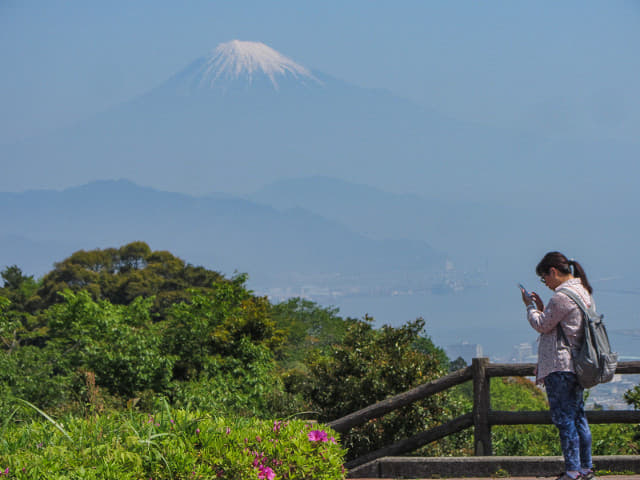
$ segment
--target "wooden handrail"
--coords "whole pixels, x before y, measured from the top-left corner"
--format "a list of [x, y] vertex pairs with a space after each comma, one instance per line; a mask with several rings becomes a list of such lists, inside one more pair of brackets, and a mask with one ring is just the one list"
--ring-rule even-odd
[[440, 392], [469, 380], [473, 377], [470, 366], [449, 374], [441, 378], [427, 383], [408, 391], [386, 399], [370, 406], [352, 413], [346, 416], [328, 423], [329, 426], [338, 432], [344, 432], [373, 418], [377, 418], [389, 412], [410, 404]]
[[445, 437], [463, 430], [473, 425], [472, 413], [468, 413], [427, 431], [415, 435], [407, 439], [401, 440], [391, 445], [369, 453], [357, 458], [345, 464], [346, 468], [350, 469], [381, 457], [398, 455], [415, 450], [427, 444]]
[[636, 374], [640, 373], [640, 361], [629, 361], [627, 362], [620, 362], [617, 367], [616, 374]]
[[487, 376], [492, 377], [506, 377], [504, 376], [522, 377], [535, 376], [535, 372], [536, 364], [531, 363], [521, 364], [508, 364], [490, 363], [487, 367]]
[[[426, 444], [473, 426], [475, 450], [475, 455], [491, 455], [491, 425], [552, 424], [549, 411], [495, 411], [490, 409], [490, 377], [501, 377], [535, 376], [535, 364], [490, 364], [488, 358], [475, 358], [472, 365], [398, 395], [389, 398], [328, 423], [330, 427], [339, 432], [344, 432], [373, 418], [377, 418], [392, 411], [428, 397], [470, 380], [474, 382], [474, 403], [472, 412], [463, 415], [431, 429], [362, 456], [346, 464], [347, 468], [352, 468], [384, 456], [403, 454], [414, 450]], [[586, 412], [588, 421], [595, 424], [614, 423], [640, 423], [640, 410], [599, 410]], [[615, 374], [640, 374], [640, 361], [619, 362]]]

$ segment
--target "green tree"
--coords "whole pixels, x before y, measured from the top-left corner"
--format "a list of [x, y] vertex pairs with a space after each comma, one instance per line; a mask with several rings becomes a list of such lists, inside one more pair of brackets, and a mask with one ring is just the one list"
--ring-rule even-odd
[[174, 304], [169, 310], [164, 345], [165, 352], [176, 358], [174, 377], [179, 380], [187, 380], [197, 377], [205, 368], [212, 356], [243, 358], [244, 352], [241, 346], [245, 340], [271, 351], [280, 347], [284, 337], [284, 332], [278, 330], [270, 316], [270, 304], [266, 298], [253, 296], [244, 286], [246, 276], [238, 276], [230, 282], [216, 284], [206, 292], [191, 291], [191, 301]]
[[32, 313], [40, 302], [37, 292], [39, 285], [33, 277], [24, 275], [20, 268], [15, 265], [5, 268], [0, 274], [4, 281], [4, 285], [0, 290], [0, 296], [7, 300], [2, 308], [4, 317], [3, 322], [0, 326], [0, 335], [2, 342], [0, 348], [11, 349], [23, 344], [42, 345], [40, 338], [43, 333], [43, 321]]
[[459, 357], [449, 363], [449, 371], [452, 372], [462, 369], [468, 366], [467, 362], [463, 358], [459, 356]]
[[[118, 401], [141, 395], [145, 401], [158, 394], [167, 394], [177, 402], [256, 415], [269, 411], [272, 399], [282, 395], [282, 388], [273, 353], [282, 349], [285, 333], [272, 319], [272, 307], [266, 298], [253, 295], [246, 287], [246, 274], [227, 279], [216, 272], [186, 264], [168, 252], [153, 252], [140, 241], [122, 248], [77, 252], [58, 265], [40, 284], [23, 275], [17, 267], [6, 270], [3, 292], [15, 300], [0, 295], [0, 390], [5, 395], [14, 394], [43, 406], [87, 400], [91, 389], [96, 389]], [[44, 301], [34, 314], [22, 311], [23, 299], [38, 289], [52, 302]], [[26, 320], [37, 319], [36, 329]], [[21, 288], [26, 294], [19, 298]]]
[[154, 297], [153, 311], [160, 319], [164, 318], [166, 309], [172, 304], [190, 300], [190, 289], [204, 290], [212, 288], [214, 284], [229, 282], [220, 273], [191, 265], [165, 251], [152, 251], [146, 243], [138, 241], [117, 248], [98, 249], [89, 251], [79, 250], [66, 259], [55, 264], [55, 268], [44, 276], [37, 292], [40, 301], [36, 306], [42, 309], [63, 301], [60, 293], [67, 289], [77, 292], [81, 290], [89, 292], [94, 300], [107, 300], [113, 304], [128, 305], [139, 297]]
[[27, 312], [31, 310], [32, 304], [38, 301], [36, 294], [38, 287], [38, 282], [31, 276], [26, 276], [18, 266], [14, 265], [4, 269], [0, 274], [3, 280], [4, 284], [0, 291], [0, 295], [6, 297], [11, 301], [13, 310], [23, 312]]
[[272, 309], [272, 317], [277, 327], [287, 333], [286, 341], [281, 350], [277, 352], [277, 357], [287, 367], [300, 366], [310, 351], [316, 349], [326, 349], [333, 345], [341, 342], [346, 332], [348, 323], [338, 315], [338, 308], [323, 307], [311, 301], [299, 298], [293, 298], [275, 305]]
[[270, 405], [271, 399], [282, 396], [282, 384], [277, 374], [273, 351], [278, 350], [284, 339], [284, 332], [278, 329], [270, 316], [271, 307], [266, 298], [253, 296], [244, 286], [245, 276], [240, 276], [227, 283], [219, 283], [207, 292], [192, 292], [191, 301], [173, 305], [169, 310], [164, 340], [164, 351], [175, 359], [173, 400], [176, 405], [189, 405], [214, 411], [259, 416], [273, 414]]
[[[396, 394], [400, 393], [441, 376], [447, 372], [448, 361], [443, 362], [443, 352], [428, 341], [424, 343], [424, 321], [420, 319], [396, 328], [384, 325], [381, 329], [374, 329], [371, 318], [366, 317], [363, 321], [350, 321], [342, 343], [333, 345], [331, 352], [314, 351], [306, 360], [308, 373], [289, 374], [286, 384], [289, 391], [300, 391], [309, 403], [309, 408], [318, 413], [317, 418], [321, 421], [330, 421]], [[455, 413], [448, 407], [446, 394], [441, 394], [396, 411], [378, 419], [374, 419], [343, 436], [342, 444], [349, 448], [349, 457], [352, 458], [434, 426]]]
[[49, 312], [49, 335], [48, 348], [54, 348], [59, 354], [67, 371], [94, 372], [97, 385], [107, 388], [110, 393], [128, 398], [144, 390], [165, 391], [169, 384], [173, 365], [172, 359], [161, 352], [163, 326], [151, 321], [150, 310], [153, 298], [138, 298], [128, 306], [114, 305], [105, 300], [94, 301], [86, 291], [74, 292], [67, 290], [61, 294], [65, 302], [53, 306]]
[[49, 408], [72, 403], [78, 400], [77, 374], [65, 364], [65, 360], [56, 349], [49, 347], [39, 347], [27, 345], [11, 350], [0, 350], [0, 404], [4, 403], [3, 400], [13, 397], [24, 399], [43, 408]]

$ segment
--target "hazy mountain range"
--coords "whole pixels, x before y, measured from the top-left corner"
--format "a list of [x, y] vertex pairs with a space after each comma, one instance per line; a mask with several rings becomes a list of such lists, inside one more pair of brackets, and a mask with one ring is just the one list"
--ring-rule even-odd
[[0, 193], [0, 205], [5, 213], [0, 241], [0, 265], [18, 264], [28, 272], [42, 274], [75, 250], [119, 246], [135, 240], [144, 240], [155, 250], [169, 250], [189, 263], [203, 265], [229, 274], [237, 270], [262, 279], [285, 272], [308, 274], [366, 274], [399, 271], [431, 270], [444, 264], [444, 253], [436, 251], [425, 242], [405, 239], [374, 239], [361, 234], [334, 220], [323, 217], [302, 208], [276, 209], [268, 205], [228, 195], [198, 197], [160, 191], [122, 180], [95, 182], [79, 187], [58, 191], [46, 190], [17, 193]]

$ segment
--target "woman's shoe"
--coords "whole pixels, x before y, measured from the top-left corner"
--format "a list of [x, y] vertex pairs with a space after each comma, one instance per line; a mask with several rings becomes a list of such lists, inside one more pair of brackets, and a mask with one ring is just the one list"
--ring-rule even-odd
[[582, 477], [579, 475], [577, 479], [572, 477], [565, 472], [563, 474], [556, 478], [556, 480], [582, 480]]

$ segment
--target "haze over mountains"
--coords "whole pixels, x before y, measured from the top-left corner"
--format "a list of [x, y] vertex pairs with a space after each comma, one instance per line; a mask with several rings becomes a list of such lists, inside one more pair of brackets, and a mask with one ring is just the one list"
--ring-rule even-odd
[[524, 172], [554, 171], [556, 177], [566, 181], [563, 186], [573, 193], [596, 176], [611, 189], [621, 180], [610, 172], [634, 169], [638, 146], [612, 142], [575, 142], [554, 138], [540, 138], [453, 120], [382, 91], [357, 88], [300, 65], [259, 42], [232, 42], [220, 45], [210, 56], [196, 61], [157, 88], [133, 100], [71, 128], [43, 138], [1, 148], [2, 157], [11, 159], [12, 168], [0, 178], [0, 191], [71, 186], [101, 179], [126, 178], [141, 185], [172, 191], [203, 194], [218, 191], [246, 193], [283, 178], [322, 175], [375, 186], [388, 191], [421, 193], [438, 196], [476, 198], [483, 196], [500, 199], [515, 194], [537, 195], [539, 188]]
[[260, 279], [269, 279], [281, 272], [298, 272], [305, 275], [337, 273], [352, 275], [417, 270], [428, 271], [444, 263], [444, 256], [424, 242], [404, 240], [381, 240], [368, 238], [336, 222], [299, 208], [280, 211], [269, 206], [226, 195], [198, 197], [160, 191], [135, 185], [127, 181], [100, 181], [60, 192], [48, 190], [19, 193], [0, 193], [0, 203], [6, 213], [3, 224], [6, 234], [0, 237], [0, 264], [6, 265], [15, 263], [41, 276], [52, 267], [54, 261], [62, 260], [51, 255], [66, 250], [65, 256], [80, 249], [104, 248], [141, 240], [148, 242], [155, 250], [169, 250], [190, 263], [201, 264], [231, 274], [235, 271], [246, 272]]
[[[635, 250], [640, 226], [637, 207], [640, 143], [595, 139], [588, 141], [565, 139], [561, 134], [542, 137], [455, 120], [384, 91], [356, 87], [304, 66], [261, 43], [233, 41], [220, 46], [147, 93], [67, 129], [16, 144], [1, 146], [0, 205], [5, 215], [0, 233], [0, 265], [20, 264], [28, 273], [40, 274], [74, 250], [120, 245], [133, 240], [146, 240], [153, 249], [167, 249], [191, 262], [226, 272], [247, 271], [259, 287], [289, 286], [293, 279], [303, 285], [313, 275], [342, 275], [343, 283], [363, 282], [406, 293], [411, 285], [431, 286], [439, 276], [483, 271], [486, 289], [463, 301], [466, 289], [451, 295], [451, 301], [421, 297], [396, 318], [401, 322], [429, 312], [429, 302], [439, 303], [430, 320], [442, 329], [470, 330], [464, 323], [480, 309], [491, 313], [490, 326], [503, 326], [522, 312], [516, 295], [509, 296], [517, 280], [533, 286], [535, 264], [547, 250], [560, 250], [585, 262], [599, 287], [633, 292], [621, 301], [604, 298], [602, 304], [629, 322], [635, 321], [629, 302], [640, 288], [634, 274], [640, 266]], [[368, 299], [343, 307], [364, 315]], [[513, 333], [515, 338], [528, 328], [524, 326]]]

